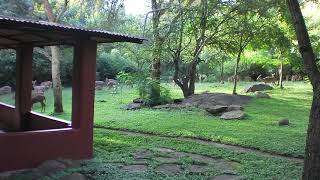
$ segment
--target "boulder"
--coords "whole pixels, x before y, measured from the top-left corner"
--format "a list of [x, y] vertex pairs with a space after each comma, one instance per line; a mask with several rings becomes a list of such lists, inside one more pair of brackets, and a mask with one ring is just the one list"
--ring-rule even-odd
[[74, 173], [63, 177], [62, 180], [87, 180], [86, 176], [82, 175], [84, 174], [76, 173]]
[[289, 124], [289, 119], [287, 118], [283, 118], [279, 120], [278, 121], [279, 126], [288, 126]]
[[256, 93], [256, 97], [259, 98], [271, 98], [268, 94], [260, 92], [261, 91], [257, 91]]
[[131, 103], [123, 107], [123, 109], [128, 110], [134, 110], [141, 109], [143, 105], [140, 103]]
[[144, 103], [144, 100], [140, 98], [136, 98], [138, 99], [134, 99], [133, 102], [134, 103], [142, 103], [140, 104]]
[[209, 113], [213, 115], [217, 115], [218, 114], [226, 111], [228, 107], [229, 106], [220, 105], [217, 105], [209, 107], [204, 107], [205, 110]]
[[239, 110], [235, 110], [235, 111], [226, 112], [221, 115], [220, 118], [226, 120], [241, 119], [245, 116], [245, 113], [243, 111]]
[[250, 86], [249, 86], [246, 88], [245, 88], [244, 92], [246, 93], [260, 91], [271, 90], [274, 88], [269, 85], [265, 84], [255, 84]]
[[0, 88], [0, 95], [8, 94], [11, 93], [12, 89], [10, 86], [4, 86]]

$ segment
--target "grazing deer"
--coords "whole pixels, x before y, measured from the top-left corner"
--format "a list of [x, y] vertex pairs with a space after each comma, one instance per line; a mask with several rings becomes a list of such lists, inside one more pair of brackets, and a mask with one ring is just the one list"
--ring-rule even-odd
[[[228, 82], [234, 82], [235, 78], [234, 74], [233, 76], [228, 77]], [[239, 82], [240, 80], [240, 78], [237, 74], [236, 79], [236, 81]]]
[[41, 105], [41, 112], [45, 112], [45, 108], [46, 106], [45, 101], [46, 103], [46, 99], [44, 95], [45, 94], [39, 93], [34, 94], [32, 96], [32, 100], [31, 98], [32, 102], [32, 106], [33, 108], [33, 104], [38, 103], [38, 101]]
[[264, 78], [263, 77], [262, 79], [260, 74], [257, 78], [258, 81], [261, 81], [265, 83], [265, 84], [269, 83], [273, 83], [271, 84], [275, 85], [275, 82], [278, 80], [275, 76], [275, 74], [270, 75], [272, 76], [268, 76]]
[[42, 82], [40, 85], [40, 86], [44, 86], [48, 89], [52, 88], [52, 82], [50, 81], [44, 81], [46, 82]]
[[114, 88], [118, 86], [118, 84], [119, 84], [117, 80], [114, 79], [110, 79], [106, 78], [105, 82], [106, 86], [110, 89], [110, 88]]
[[32, 81], [33, 89], [35, 93], [43, 94], [48, 88], [47, 86], [41, 86], [43, 85], [37, 86], [36, 84], [36, 80], [34, 81]]

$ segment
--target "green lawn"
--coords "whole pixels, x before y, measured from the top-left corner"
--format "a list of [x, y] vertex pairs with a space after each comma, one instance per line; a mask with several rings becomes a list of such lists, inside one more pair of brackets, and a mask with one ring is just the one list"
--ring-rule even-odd
[[[272, 99], [254, 99], [246, 105], [244, 110], [247, 115], [244, 120], [224, 121], [207, 114], [203, 110], [195, 109], [174, 110], [170, 111], [146, 109], [131, 111], [122, 110], [121, 107], [138, 97], [135, 89], [124, 88], [122, 93], [114, 94], [105, 89], [96, 92], [95, 113], [95, 125], [110, 128], [125, 129], [167, 135], [204, 138], [225, 143], [244, 146], [282, 154], [288, 154], [294, 156], [303, 156], [308, 118], [312, 94], [310, 85], [302, 82], [296, 83], [285, 82], [285, 90], [276, 89], [268, 92]], [[167, 147], [181, 151], [192, 152], [230, 160], [238, 162], [237, 174], [247, 179], [300, 179], [302, 163], [276, 158], [259, 156], [253, 153], [238, 153], [222, 148], [217, 148], [207, 145], [178, 140], [166, 139], [136, 135], [129, 136], [113, 131], [101, 129], [95, 129], [94, 146], [95, 158], [84, 163], [83, 167], [62, 172], [48, 179], [57, 179], [66, 174], [76, 171], [97, 179], [206, 179], [210, 176], [220, 174], [214, 170], [204, 174], [197, 175], [184, 172], [172, 177], [166, 177], [158, 174], [153, 170], [157, 164], [153, 161], [147, 172], [139, 173], [128, 173], [109, 163], [114, 161], [128, 163], [132, 161], [131, 153], [141, 148], [150, 149], [157, 147]], [[47, 109], [46, 114], [69, 120], [71, 112], [71, 88], [65, 88], [63, 94], [65, 114], [52, 114], [53, 104], [52, 92], [47, 92]], [[232, 84], [205, 83], [207, 84], [197, 84], [196, 88], [198, 93], [203, 91], [231, 93]], [[290, 127], [279, 127], [276, 120], [287, 116], [290, 120]], [[171, 89], [173, 98], [181, 98], [182, 94], [178, 88], [170, 85], [165, 85]], [[12, 95], [2, 96], [0, 100], [7, 103], [13, 103]], [[249, 83], [239, 83], [239, 93], [245, 86]], [[185, 167], [191, 164], [188, 160], [181, 160]], [[35, 105], [34, 110], [40, 112], [40, 105]]]
[[[106, 100], [105, 103], [96, 102], [95, 107], [95, 124], [100, 126], [126, 129], [172, 135], [204, 138], [225, 143], [257, 148], [262, 150], [275, 152], [281, 154], [290, 154], [296, 156], [303, 156], [304, 152], [304, 147], [308, 117], [311, 99], [311, 89], [308, 84], [300, 83], [291, 84], [290, 83], [285, 85], [285, 90], [278, 89], [268, 92], [272, 97], [272, 99], [254, 99], [244, 108], [247, 115], [246, 120], [238, 121], [224, 121], [212, 116], [207, 115], [206, 112], [197, 109], [189, 110], [177, 110], [171, 111], [144, 109], [136, 111], [125, 111], [120, 108], [123, 104], [128, 102], [137, 97], [136, 92], [127, 90], [123, 94], [122, 104], [120, 95], [111, 95], [103, 91], [97, 92], [96, 100]], [[197, 86], [197, 92], [208, 90], [211, 92], [225, 92], [230, 93], [232, 88], [230, 84], [222, 85], [221, 84], [202, 84]], [[289, 117], [291, 125], [288, 127], [278, 127], [277, 120], [283, 117]], [[179, 89], [175, 88], [172, 94], [176, 97], [182, 97]], [[246, 84], [240, 84], [241, 91]]]
[[[216, 117], [207, 115], [204, 111], [196, 109], [176, 110], [171, 111], [146, 109], [131, 111], [122, 110], [121, 107], [138, 97], [136, 89], [124, 88], [122, 93], [114, 94], [105, 89], [101, 91], [96, 91], [95, 114], [95, 125], [107, 127], [133, 130], [161, 134], [191, 137], [198, 137], [226, 143], [250, 147], [281, 154], [289, 154], [295, 156], [304, 156], [304, 151], [305, 139], [312, 92], [310, 85], [302, 82], [296, 83], [286, 82], [284, 90], [277, 89], [267, 92], [273, 97], [270, 99], [258, 99], [254, 98], [244, 109], [247, 115], [246, 120], [236, 121], [223, 121]], [[63, 91], [63, 97], [65, 113], [59, 114], [52, 114], [53, 104], [52, 92], [47, 92], [47, 109], [46, 114], [69, 120], [71, 115], [71, 88], [65, 88]], [[201, 84], [197, 84], [196, 89], [198, 93], [203, 91], [231, 93], [232, 85], [228, 83], [223, 85], [218, 83], [205, 83]], [[288, 117], [290, 120], [290, 126], [286, 127], [278, 127], [277, 120], [283, 117]], [[179, 88], [167, 85], [171, 90], [173, 98], [181, 98], [182, 94]], [[12, 104], [13, 102], [12, 96], [0, 96], [0, 100]], [[239, 92], [243, 90], [249, 83], [240, 83], [239, 88]], [[35, 104], [34, 110], [39, 112], [41, 108], [39, 104]], [[102, 100], [106, 102], [99, 102]]]

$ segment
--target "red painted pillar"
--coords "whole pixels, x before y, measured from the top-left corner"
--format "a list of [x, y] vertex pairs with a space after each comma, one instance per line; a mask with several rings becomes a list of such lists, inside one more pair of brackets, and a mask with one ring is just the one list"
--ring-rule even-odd
[[93, 130], [94, 106], [95, 83], [96, 71], [96, 60], [97, 42], [89, 40], [82, 40], [77, 42], [77, 43], [74, 47], [73, 77], [72, 82], [72, 128], [79, 129], [81, 136], [81, 142], [85, 148], [80, 151], [85, 151], [88, 156], [92, 156]]
[[15, 118], [13, 118], [13, 123], [12, 123], [14, 131], [18, 131], [23, 130], [23, 129], [26, 125], [26, 119], [24, 119], [24, 118], [26, 114], [27, 113], [31, 111], [31, 102], [32, 80], [32, 70], [33, 50], [33, 46], [31, 45], [21, 45], [16, 51], [16, 78], [15, 111]]

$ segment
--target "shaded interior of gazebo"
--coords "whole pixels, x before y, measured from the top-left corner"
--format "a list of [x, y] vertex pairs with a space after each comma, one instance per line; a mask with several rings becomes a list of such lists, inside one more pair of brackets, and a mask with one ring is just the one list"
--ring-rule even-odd
[[[16, 85], [15, 106], [11, 106], [3, 103], [0, 104], [0, 124], [4, 124], [8, 129], [0, 133], [0, 172], [10, 170], [35, 167], [45, 160], [62, 158], [69, 159], [91, 159], [93, 151], [93, 121], [96, 66], [96, 58], [97, 44], [102, 43], [123, 42], [142, 43], [144, 39], [98, 30], [91, 30], [40, 21], [27, 20], [5, 17], [0, 17], [0, 49], [12, 49], [16, 50]], [[53, 45], [68, 45], [73, 46], [74, 50], [72, 89], [72, 110], [71, 123], [55, 118], [42, 115], [31, 111], [32, 75], [32, 71], [33, 51], [34, 47], [52, 46]]]

